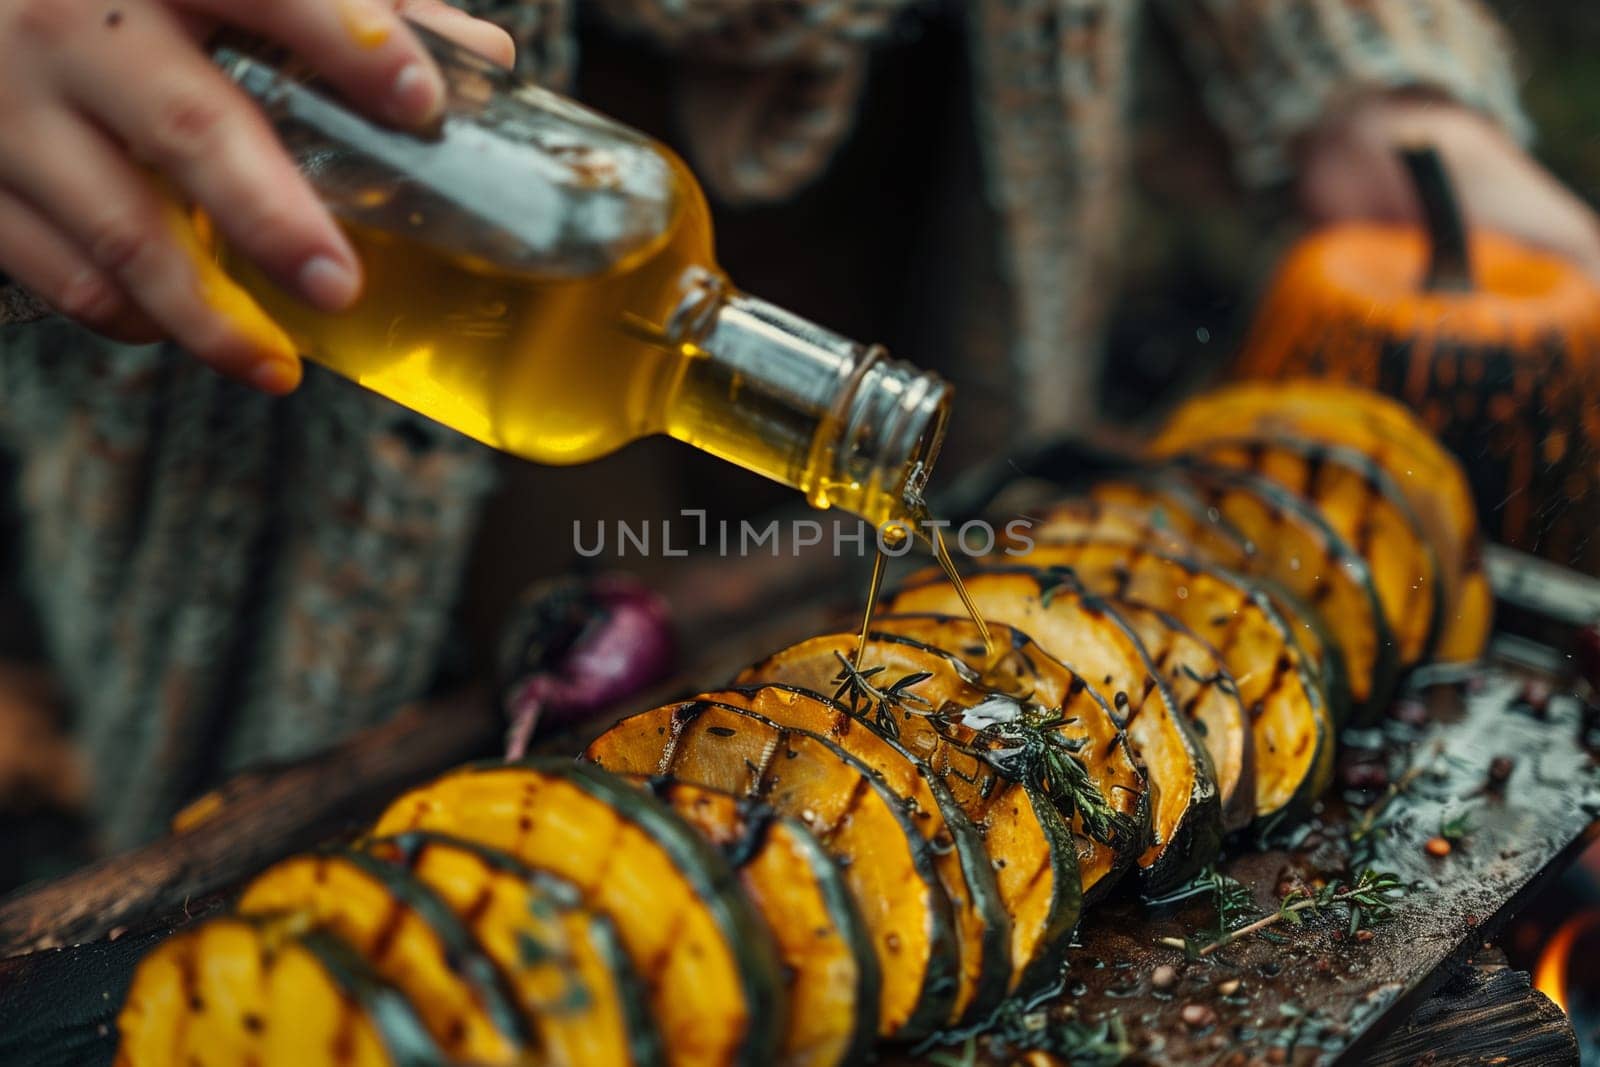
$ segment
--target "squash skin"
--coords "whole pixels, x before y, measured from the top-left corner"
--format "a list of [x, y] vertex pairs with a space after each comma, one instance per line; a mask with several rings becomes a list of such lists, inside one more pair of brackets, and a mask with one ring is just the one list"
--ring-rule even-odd
[[788, 1030], [777, 1062], [802, 1067], [861, 1063], [869, 1056], [875, 1040], [880, 977], [868, 930], [837, 866], [803, 824], [760, 803], [687, 782], [658, 778], [637, 778], [635, 784], [650, 791], [692, 825], [725, 855], [748, 894], [767, 920], [789, 983]]
[[[1000, 956], [1008, 962], [999, 993], [1032, 988], [1043, 975], [1053, 975], [1079, 916], [1082, 897], [1078, 853], [1071, 832], [1050, 800], [1028, 785], [1005, 778], [975, 756], [957, 749], [925, 716], [887, 709], [894, 720], [895, 746], [950, 797], [976, 831], [974, 859], [994, 875], [1001, 919], [993, 931], [1006, 937]], [[930, 676], [904, 689], [936, 708], [970, 707], [991, 695], [964, 678], [960, 666], [932, 649], [883, 640], [873, 633], [861, 661], [864, 672], [880, 667], [884, 687], [922, 672]], [[740, 673], [737, 679], [754, 696], [779, 694], [786, 688], [838, 690], [841, 655], [848, 661], [856, 651], [857, 635], [840, 633], [813, 638], [781, 651]], [[841, 740], [866, 730], [886, 738], [886, 729], [875, 721], [877, 711], [862, 704], [858, 714], [847, 711], [842, 698], [826, 719], [816, 714], [817, 704], [801, 705], [800, 713], [770, 712], [773, 718]], [[947, 732], [970, 746], [975, 740], [975, 731], [956, 722]]]
[[698, 694], [698, 699], [752, 712], [781, 726], [820, 735], [864, 764], [917, 815], [913, 823], [928, 845], [940, 883], [951, 904], [960, 962], [957, 989], [946, 1023], [954, 1026], [966, 1017], [987, 1015], [1006, 993], [1010, 969], [1010, 921], [978, 827], [957, 802], [944, 779], [924, 774], [913, 754], [871, 724], [849, 718], [843, 706], [805, 687], [750, 685]]
[[1388, 706], [1400, 678], [1399, 650], [1366, 560], [1302, 497], [1274, 481], [1238, 468], [1194, 462], [1181, 467], [1201, 498], [1248, 535], [1255, 546], [1253, 573], [1265, 574], [1318, 617], [1331, 637], [1330, 644], [1338, 650], [1343, 676], [1349, 679], [1349, 701], [1329, 699], [1337, 723], [1352, 717], [1362, 720]]
[[[373, 836], [386, 837], [422, 830], [446, 834], [507, 853], [525, 865], [565, 879], [578, 889], [582, 903], [612, 921], [651, 992], [651, 1005], [670, 1064], [741, 1064], [759, 1067], [774, 1058], [778, 1036], [784, 1030], [784, 1007], [776, 955], [762, 919], [755, 913], [723, 858], [662, 803], [595, 767], [563, 759], [535, 758], [456, 771], [401, 796], [379, 817]], [[626, 863], [604, 863], [603, 855], [627, 854]]]
[[[402, 868], [437, 894], [470, 929], [478, 948], [504, 973], [525, 1019], [538, 1038], [542, 1061], [558, 1067], [597, 1063], [651, 1067], [666, 1062], [659, 1035], [647, 1008], [647, 992], [612, 923], [581, 906], [576, 888], [550, 875], [528, 869], [507, 854], [426, 831], [367, 841], [364, 849], [375, 858]], [[540, 947], [536, 954], [528, 951], [529, 940]]]
[[1395, 642], [1402, 671], [1429, 659], [1436, 643], [1443, 614], [1445, 591], [1440, 582], [1438, 558], [1411, 509], [1389, 476], [1366, 456], [1351, 450], [1297, 439], [1235, 437], [1208, 443], [1175, 459], [1181, 465], [1191, 462], [1248, 470], [1278, 484], [1304, 499], [1366, 562]]
[[1105, 523], [1085, 524], [1071, 519], [1072, 500], [1046, 513], [1036, 539], [1043, 542], [1080, 541], [1133, 544], [1155, 547], [1177, 554], [1206, 559], [1232, 570], [1251, 571], [1255, 549], [1245, 534], [1221, 516], [1208, 513], [1206, 504], [1185, 480], [1168, 471], [1156, 470], [1095, 483], [1087, 489], [1087, 500], [1109, 511], [1132, 511], [1143, 519], [1145, 526], [1165, 533], [1158, 539], [1118, 535], [1115, 527]]
[[1600, 421], [1594, 416], [1594, 399], [1600, 392], [1600, 301], [1594, 281], [1563, 258], [1481, 229], [1469, 238], [1475, 285], [1469, 292], [1432, 292], [1421, 288], [1429, 252], [1427, 236], [1411, 228], [1343, 224], [1311, 235], [1286, 256], [1260, 309], [1233, 375], [1246, 379], [1329, 379], [1375, 390], [1402, 401], [1465, 468], [1484, 533], [1496, 540], [1593, 574], [1600, 573], [1600, 475]]
[[303, 919], [224, 917], [179, 932], [152, 950], [140, 963], [118, 1019], [119, 1041], [114, 1067], [164, 1067], [193, 1061], [188, 1050], [231, 1063], [294, 1064], [298, 1067], [440, 1067], [448, 1061], [414, 1013], [409, 1001], [374, 977], [355, 953], [327, 933], [305, 927]]
[[1401, 402], [1371, 390], [1330, 381], [1293, 380], [1284, 382], [1244, 382], [1209, 391], [1184, 403], [1169, 419], [1151, 448], [1159, 453], [1184, 451], [1208, 441], [1239, 435], [1298, 438], [1357, 450], [1382, 467], [1405, 497], [1438, 555], [1444, 589], [1444, 617], [1435, 659], [1447, 662], [1468, 662], [1480, 658], [1493, 627], [1493, 598], [1482, 563], [1481, 540], [1472, 492], [1461, 465]]
[[951, 907], [938, 876], [932, 851], [902, 797], [882, 782], [869, 766], [823, 736], [785, 727], [746, 709], [697, 699], [649, 710], [621, 721], [592, 742], [583, 757], [619, 774], [675, 777], [764, 801], [779, 810], [796, 816], [841, 864], [856, 902], [871, 931], [882, 978], [877, 1030], [881, 1037], [920, 1037], [945, 1024], [956, 995], [959, 954]]
[[[980, 613], [1034, 635], [1044, 650], [1076, 671], [1114, 707], [1128, 725], [1128, 739], [1146, 766], [1155, 800], [1151, 810], [1156, 839], [1138, 860], [1141, 890], [1156, 895], [1183, 883], [1218, 854], [1222, 833], [1220, 802], [1208, 754], [1179, 709], [1176, 700], [1127, 621], [1108, 602], [1082, 594], [1041, 570], [1024, 566], [979, 567], [965, 583]], [[898, 590], [886, 606], [890, 614], [961, 611], [962, 607], [956, 589], [943, 579]]]
[[448, 1057], [486, 1064], [514, 1064], [531, 1036], [501, 975], [445, 903], [406, 871], [357, 852], [333, 852], [291, 856], [251, 880], [236, 905], [236, 912], [244, 917], [295, 914], [352, 948], [379, 978], [394, 987], [413, 1004], [419, 1017]]

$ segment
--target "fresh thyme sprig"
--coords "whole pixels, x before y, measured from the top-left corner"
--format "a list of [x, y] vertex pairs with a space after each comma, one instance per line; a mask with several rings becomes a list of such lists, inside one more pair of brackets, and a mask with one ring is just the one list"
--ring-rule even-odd
[[929, 672], [912, 672], [885, 688], [878, 687], [871, 680], [887, 668], [881, 665], [858, 670], [842, 653], [835, 651], [834, 655], [840, 663], [841, 671], [834, 679], [839, 684], [833, 695], [835, 700], [847, 704], [852, 714], [865, 718], [869, 717], [891, 740], [898, 740], [901, 731], [895, 715], [896, 709], [926, 714], [932, 710], [931, 702], [910, 690], [933, 675]]
[[1426, 758], [1416, 760], [1410, 768], [1388, 787], [1376, 801], [1362, 811], [1349, 830], [1349, 839], [1352, 845], [1362, 845], [1368, 838], [1385, 829], [1379, 821], [1390, 803], [1410, 790], [1415, 783], [1433, 765], [1433, 760], [1442, 750], [1442, 743], [1436, 743]]
[[1353, 884], [1330, 882], [1318, 890], [1294, 890], [1283, 898], [1277, 911], [1239, 928], [1224, 932], [1210, 943], [1197, 948], [1183, 938], [1161, 938], [1160, 943], [1203, 958], [1234, 942], [1280, 924], [1299, 926], [1304, 922], [1303, 911], [1318, 914], [1335, 905], [1347, 905], [1350, 911], [1349, 933], [1373, 926], [1387, 919], [1397, 898], [1405, 893], [1407, 888], [1395, 875], [1366, 869]]

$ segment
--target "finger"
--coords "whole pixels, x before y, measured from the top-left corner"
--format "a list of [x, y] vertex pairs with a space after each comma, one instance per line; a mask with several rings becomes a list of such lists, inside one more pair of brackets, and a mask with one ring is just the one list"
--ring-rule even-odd
[[[15, 195], [38, 210], [180, 344], [219, 371], [273, 392], [287, 392], [299, 381], [299, 362], [291, 340], [232, 283], [204, 250], [181, 209], [128, 161], [118, 146], [82, 119], [65, 111], [36, 111], [14, 118], [11, 135], [0, 146], [0, 167]], [[50, 152], [4, 150], [9, 146], [50, 144]]]
[[446, 94], [443, 78], [432, 58], [395, 10], [393, 0], [195, 0], [175, 0], [182, 8], [256, 33], [288, 47], [362, 111], [377, 120], [404, 127], [422, 127], [436, 121], [443, 113]]
[[510, 68], [515, 64], [516, 48], [514, 40], [508, 32], [496, 24], [473, 16], [440, 0], [400, 0], [399, 11], [401, 15], [426, 27], [500, 66]]
[[360, 293], [361, 266], [346, 238], [283, 149], [260, 110], [193, 46], [174, 17], [142, 9], [136, 16], [130, 11], [117, 32], [96, 34], [60, 58], [67, 96], [99, 125], [112, 131], [136, 157], [164, 175], [207, 212], [232, 245], [283, 287], [324, 311], [344, 311]]
[[92, 264], [60, 231], [22, 201], [5, 190], [0, 190], [0, 267], [12, 279], [45, 301], [56, 311], [112, 338], [140, 344], [159, 339], [162, 335], [112, 278]]

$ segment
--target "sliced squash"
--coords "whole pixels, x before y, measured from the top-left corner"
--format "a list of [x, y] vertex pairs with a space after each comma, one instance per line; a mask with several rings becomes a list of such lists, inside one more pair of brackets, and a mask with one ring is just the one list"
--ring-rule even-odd
[[868, 931], [837, 865], [799, 821], [762, 803], [684, 781], [658, 778], [635, 778], [636, 784], [649, 789], [723, 852], [773, 934], [787, 981], [789, 1026], [779, 1053], [782, 1064], [819, 1066], [863, 1062], [875, 1041], [880, 978]]
[[1308, 501], [1278, 484], [1248, 471], [1193, 462], [1183, 468], [1199, 497], [1247, 535], [1256, 549], [1252, 561], [1255, 572], [1271, 578], [1320, 617], [1340, 654], [1356, 718], [1365, 717], [1371, 709], [1386, 708], [1399, 677], [1399, 651], [1367, 563]]
[[[1047, 652], [1074, 670], [1105, 697], [1125, 723], [1134, 754], [1144, 763], [1154, 797], [1153, 817], [1154, 841], [1137, 861], [1143, 890], [1159, 894], [1187, 880], [1217, 854], [1222, 833], [1219, 799], [1208, 755], [1130, 625], [1105, 601], [1083, 595], [1057, 576], [1023, 567], [981, 570], [966, 580], [966, 589], [981, 614], [1031, 634]], [[937, 580], [899, 590], [885, 606], [889, 614], [963, 611], [959, 590], [945, 580]]]
[[441, 833], [505, 852], [532, 869], [549, 872], [575, 885], [584, 905], [612, 921], [649, 989], [651, 1007], [671, 1064], [767, 1064], [775, 1054], [777, 1038], [784, 1030], [784, 1005], [775, 949], [766, 930], [723, 858], [659, 801], [594, 767], [543, 757], [514, 764], [462, 769], [402, 795], [379, 818], [373, 835], [384, 838], [421, 830]]
[[665, 1061], [660, 1039], [648, 1010], [646, 990], [611, 921], [581, 906], [577, 888], [548, 874], [531, 870], [505, 853], [435, 834], [415, 832], [368, 842], [364, 849], [376, 859], [399, 866], [441, 898], [470, 933], [480, 951], [505, 975], [521, 1013], [536, 1036], [540, 1061], [559, 1067], [599, 1063], [648, 1067]]
[[1258, 820], [1307, 806], [1331, 780], [1335, 737], [1330, 713], [1318, 682], [1309, 669], [1292, 630], [1268, 597], [1251, 582], [1216, 567], [1127, 546], [1081, 544], [1040, 546], [1026, 559], [1041, 567], [1060, 568], [1057, 578], [1109, 596], [1134, 600], [1169, 612], [1215, 648], [1235, 679], [1254, 733], [1257, 789], [1256, 812]]
[[817, 732], [844, 744], [863, 732], [888, 737], [953, 798], [978, 834], [978, 860], [994, 874], [1010, 941], [1004, 952], [1009, 965], [1002, 989], [1025, 989], [1042, 976], [1054, 977], [1079, 912], [1081, 895], [1077, 849], [1068, 827], [1048, 796], [1030, 782], [1006, 778], [982, 757], [988, 743], [964, 720], [963, 711], [987, 702], [994, 693], [978, 686], [964, 664], [924, 647], [870, 638], [857, 676], [849, 674], [857, 640], [855, 633], [817, 637], [784, 650], [739, 674], [740, 683], [785, 683], [802, 689], [832, 691], [856, 710], [853, 715], [836, 705], [787, 698], [788, 688], [769, 685], [746, 690], [751, 707], [777, 721]]
[[220, 918], [175, 934], [146, 955], [137, 968], [117, 1023], [120, 1037], [115, 1067], [169, 1067], [192, 1064], [292, 1064], [298, 1067], [420, 1067], [448, 1062], [404, 997], [372, 974], [358, 955], [333, 936], [310, 927], [304, 916], [266, 918]]
[[620, 774], [670, 776], [762, 800], [778, 810], [798, 818], [842, 866], [854, 897], [872, 933], [882, 975], [877, 1028], [881, 1036], [920, 1036], [946, 1023], [958, 986], [959, 955], [950, 902], [938, 878], [934, 850], [918, 826], [924, 811], [915, 810], [868, 765], [826, 737], [783, 726], [746, 709], [699, 699], [646, 711], [618, 723], [588, 746], [584, 758]]
[[1102, 897], [1146, 846], [1152, 835], [1151, 795], [1145, 774], [1136, 761], [1121, 722], [1099, 691], [1044, 651], [1023, 632], [998, 621], [985, 621], [998, 654], [993, 657], [970, 617], [925, 613], [877, 616], [872, 627], [879, 640], [890, 636], [910, 645], [934, 649], [961, 662], [985, 686], [1022, 701], [1060, 711], [1061, 722], [1054, 727], [1074, 753], [1088, 778], [1110, 809], [1086, 827], [1085, 813], [1058, 801], [1072, 820], [1079, 840], [1080, 880], [1086, 905]]
[[1248, 382], [1210, 391], [1183, 404], [1169, 420], [1153, 447], [1163, 455], [1187, 450], [1206, 442], [1240, 436], [1289, 437], [1356, 449], [1381, 466], [1405, 496], [1438, 556], [1445, 591], [1442, 627], [1434, 658], [1450, 662], [1471, 661], [1481, 656], [1493, 625], [1493, 598], [1482, 563], [1480, 534], [1471, 491], [1463, 468], [1408, 407], [1390, 397], [1358, 386], [1328, 381], [1299, 380], [1275, 383]]
[[437, 1043], [453, 1059], [486, 1064], [516, 1063], [531, 1034], [500, 974], [445, 902], [405, 871], [358, 852], [330, 852], [295, 856], [270, 867], [247, 886], [235, 908], [244, 917], [297, 912], [354, 950], [374, 974], [406, 996]]
[[1117, 600], [1117, 609], [1133, 628], [1210, 757], [1220, 797], [1224, 829], [1233, 830], [1249, 825], [1255, 814], [1255, 770], [1253, 734], [1237, 684], [1218, 651], [1173, 616], [1135, 600]]
[[915, 815], [914, 824], [928, 845], [940, 882], [951, 905], [960, 958], [957, 989], [947, 1022], [953, 1024], [970, 1015], [987, 1015], [1005, 994], [1010, 973], [1010, 923], [980, 830], [964, 811], [943, 779], [925, 775], [912, 754], [892, 737], [848, 719], [842, 707], [814, 691], [780, 686], [754, 686], [699, 694], [698, 698], [753, 712], [782, 726], [822, 735], [867, 766]]
[[1206, 443], [1176, 458], [1180, 464], [1190, 460], [1253, 471], [1304, 498], [1368, 565], [1383, 612], [1395, 641], [1402, 670], [1426, 660], [1432, 653], [1443, 614], [1443, 596], [1437, 558], [1410, 506], [1384, 470], [1366, 456], [1346, 448], [1281, 437], [1277, 438], [1235, 438]]

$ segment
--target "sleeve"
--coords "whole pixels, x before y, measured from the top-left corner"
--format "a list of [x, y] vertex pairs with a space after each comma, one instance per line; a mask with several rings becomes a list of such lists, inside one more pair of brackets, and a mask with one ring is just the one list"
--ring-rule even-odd
[[1340, 101], [1377, 91], [1412, 90], [1438, 93], [1490, 115], [1519, 140], [1527, 142], [1532, 130], [1517, 101], [1517, 81], [1507, 35], [1479, 0], [1161, 0], [1161, 5], [1199, 77], [1207, 107], [1234, 145], [1237, 164], [1245, 181], [1261, 186], [1289, 178], [1292, 146]]
[[10, 281], [4, 274], [0, 274], [0, 327], [34, 321], [45, 317], [51, 313], [51, 309], [41, 300], [29, 291]]

